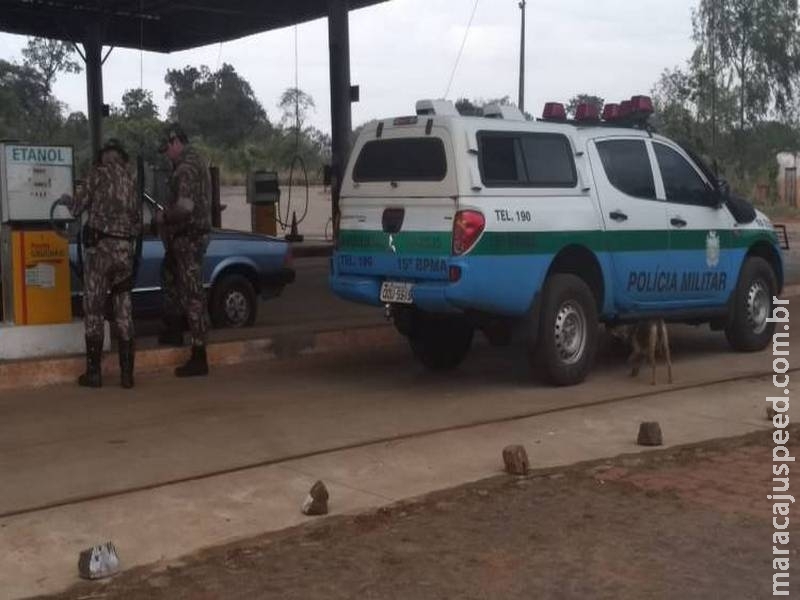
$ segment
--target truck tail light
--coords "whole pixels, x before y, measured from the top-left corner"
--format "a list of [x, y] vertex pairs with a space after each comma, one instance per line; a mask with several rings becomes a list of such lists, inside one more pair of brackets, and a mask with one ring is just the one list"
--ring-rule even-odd
[[456, 213], [453, 228], [453, 255], [462, 255], [470, 251], [478, 240], [483, 232], [485, 227], [485, 218], [482, 213], [472, 210], [464, 210]]

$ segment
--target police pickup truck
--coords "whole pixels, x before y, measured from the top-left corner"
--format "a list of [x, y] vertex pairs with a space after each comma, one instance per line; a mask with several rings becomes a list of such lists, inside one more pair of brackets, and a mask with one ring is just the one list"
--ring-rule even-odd
[[508, 343], [516, 332], [525, 332], [532, 365], [555, 385], [570, 385], [583, 381], [592, 365], [598, 343], [598, 323], [615, 324], [656, 317], [694, 324], [710, 323], [712, 330], [723, 330], [732, 348], [739, 351], [763, 350], [772, 336], [775, 324], [768, 322], [773, 300], [783, 287], [783, 264], [776, 234], [768, 218], [743, 200], [734, 197], [697, 156], [650, 129], [647, 121], [653, 110], [649, 97], [637, 96], [620, 104], [605, 105], [602, 116], [594, 105], [579, 106], [574, 120], [568, 120], [562, 104], [548, 103], [541, 119], [529, 122], [515, 107], [488, 106], [483, 117], [461, 117], [449, 101], [419, 101], [416, 115], [378, 121], [361, 131], [344, 175], [331, 278], [332, 290], [342, 298], [386, 308], [399, 331], [408, 337], [413, 353], [429, 369], [457, 367], [468, 354], [476, 328], [497, 345]]

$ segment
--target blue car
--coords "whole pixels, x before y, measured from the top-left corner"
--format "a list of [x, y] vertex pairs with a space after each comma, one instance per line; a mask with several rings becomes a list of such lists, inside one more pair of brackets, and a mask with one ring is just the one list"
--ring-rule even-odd
[[[294, 282], [295, 272], [291, 265], [291, 251], [288, 243], [277, 238], [246, 232], [226, 230], [213, 230], [203, 268], [204, 285], [208, 292], [208, 305], [212, 324], [216, 327], [242, 327], [252, 325], [256, 320], [259, 296], [266, 299], [278, 296], [286, 285]], [[161, 273], [164, 254], [163, 244], [156, 235], [144, 235], [142, 246], [142, 254], [133, 293], [133, 308], [136, 317], [153, 317], [162, 314], [163, 304], [161, 285]], [[81, 314], [82, 283], [78, 275], [80, 270], [76, 241], [70, 244], [70, 259], [73, 266], [72, 284], [73, 296], [73, 314]]]

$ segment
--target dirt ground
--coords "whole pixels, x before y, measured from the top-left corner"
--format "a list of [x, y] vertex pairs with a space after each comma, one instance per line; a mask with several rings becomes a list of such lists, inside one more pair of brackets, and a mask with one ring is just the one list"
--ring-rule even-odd
[[[57, 599], [325, 599], [578, 599], [752, 599], [771, 596], [771, 505], [766, 497], [771, 488], [771, 438], [768, 431], [741, 438], [534, 473], [524, 478], [500, 476], [366, 514], [318, 519], [308, 525], [197, 553], [178, 562], [131, 570], [107, 582], [82, 583]], [[800, 455], [800, 426], [792, 429], [793, 455]], [[800, 592], [800, 575], [795, 575], [792, 591]], [[791, 563], [800, 565], [795, 544]], [[800, 526], [792, 524], [792, 536], [800, 535]]]

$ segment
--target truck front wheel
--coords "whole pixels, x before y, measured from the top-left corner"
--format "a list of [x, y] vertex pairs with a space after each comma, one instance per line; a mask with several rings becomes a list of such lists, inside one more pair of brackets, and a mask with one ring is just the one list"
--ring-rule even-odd
[[762, 258], [751, 256], [744, 261], [733, 297], [732, 313], [729, 318], [725, 333], [730, 346], [735, 350], [743, 352], [759, 351], [767, 346], [775, 330], [775, 324], [767, 322], [772, 310], [772, 300], [777, 291], [777, 279], [771, 265]]
[[532, 353], [534, 367], [541, 372], [550, 383], [561, 386], [575, 385], [583, 381], [592, 367], [598, 344], [598, 321], [596, 301], [588, 285], [580, 278], [574, 275], [558, 273], [548, 278], [543, 293], [538, 339]]

